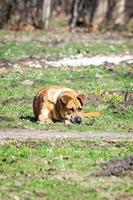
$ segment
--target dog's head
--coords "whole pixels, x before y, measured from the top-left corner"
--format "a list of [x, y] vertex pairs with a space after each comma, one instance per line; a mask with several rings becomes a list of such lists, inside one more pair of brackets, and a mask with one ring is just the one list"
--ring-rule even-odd
[[58, 111], [59, 113], [62, 118], [62, 119], [70, 121], [70, 122], [80, 124], [82, 121], [82, 113], [83, 107], [86, 101], [86, 95], [82, 94], [76, 94], [76, 95], [71, 92], [65, 92], [64, 94], [59, 97], [58, 105], [59, 103]]

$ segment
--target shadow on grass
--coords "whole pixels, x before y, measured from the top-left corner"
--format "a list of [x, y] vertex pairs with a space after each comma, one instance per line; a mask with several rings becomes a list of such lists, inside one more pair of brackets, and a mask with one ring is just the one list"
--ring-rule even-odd
[[37, 120], [36, 121], [35, 117], [31, 116], [20, 116], [19, 120], [20, 119], [21, 119], [32, 122], [36, 122]]

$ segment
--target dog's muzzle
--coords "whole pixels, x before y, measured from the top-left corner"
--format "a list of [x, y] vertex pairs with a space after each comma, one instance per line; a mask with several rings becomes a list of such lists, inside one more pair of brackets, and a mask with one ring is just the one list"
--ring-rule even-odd
[[74, 118], [73, 123], [78, 124], [80, 124], [82, 122], [82, 118], [78, 116]]

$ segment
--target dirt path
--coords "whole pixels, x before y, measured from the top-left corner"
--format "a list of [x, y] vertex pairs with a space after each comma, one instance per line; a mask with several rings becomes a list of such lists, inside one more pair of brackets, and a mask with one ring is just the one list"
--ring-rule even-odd
[[74, 55], [68, 57], [60, 58], [62, 59], [57, 59], [54, 61], [43, 59], [24, 58], [19, 60], [15, 60], [14, 62], [10, 60], [0, 60], [0, 72], [4, 72], [2, 71], [8, 68], [19, 69], [21, 69], [22, 67], [35, 68], [45, 68], [49, 66], [58, 67], [71, 67], [90, 66], [95, 65], [93, 66], [98, 66], [106, 64], [112, 64], [115, 66], [121, 63], [132, 64], [133, 64], [133, 55], [115, 55], [106, 56], [100, 55], [88, 57], [81, 54], [79, 54], [74, 56]]
[[105, 65], [103, 64], [108, 63], [112, 64], [117, 65], [123, 62], [128, 64], [132, 64], [133, 62], [133, 56], [131, 55], [126, 55], [120, 56], [122, 55], [116, 56], [117, 55], [109, 56], [103, 56], [99, 55], [90, 57], [84, 56], [82, 54], [78, 54], [80, 55], [66, 57], [62, 59], [60, 59], [56, 61], [45, 61], [46, 63], [46, 65], [50, 66], [59, 67], [63, 66], [68, 67], [73, 67], [88, 66], [92, 65], [96, 66]]
[[73, 132], [63, 132], [53, 131], [49, 131], [43, 130], [45, 131], [37, 130], [8, 130], [4, 131], [0, 130], [0, 142], [1, 144], [5, 142], [6, 140], [11, 139], [68, 139], [66, 138], [75, 139], [99, 139], [103, 141], [119, 141], [128, 140], [133, 141], [133, 133], [120, 133], [102, 132]]

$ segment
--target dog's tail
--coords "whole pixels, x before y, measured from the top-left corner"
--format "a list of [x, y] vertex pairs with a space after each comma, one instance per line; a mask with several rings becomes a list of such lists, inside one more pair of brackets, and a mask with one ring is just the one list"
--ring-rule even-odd
[[101, 116], [103, 114], [100, 112], [90, 112], [86, 113], [83, 113], [83, 117], [88, 118], [96, 118]]

